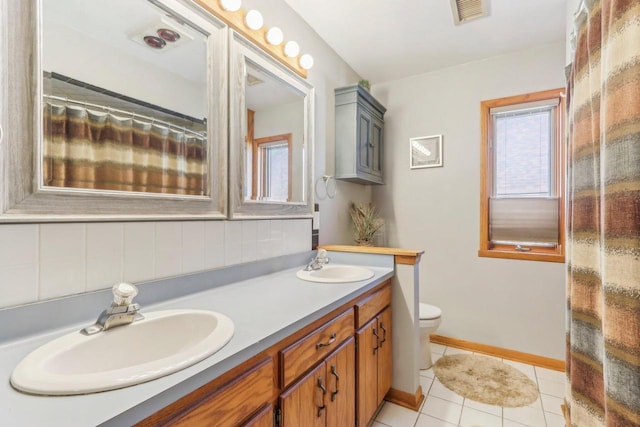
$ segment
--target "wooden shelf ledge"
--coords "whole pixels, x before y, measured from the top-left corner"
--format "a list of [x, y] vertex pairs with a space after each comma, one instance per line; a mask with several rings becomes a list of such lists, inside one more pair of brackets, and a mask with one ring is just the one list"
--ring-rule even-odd
[[336, 245], [323, 245], [318, 247], [320, 249], [324, 249], [328, 251], [342, 252], [363, 253], [373, 254], [392, 255], [394, 256], [394, 263], [399, 264], [414, 265], [419, 263], [422, 255], [424, 251], [413, 250], [397, 248], [366, 246]]

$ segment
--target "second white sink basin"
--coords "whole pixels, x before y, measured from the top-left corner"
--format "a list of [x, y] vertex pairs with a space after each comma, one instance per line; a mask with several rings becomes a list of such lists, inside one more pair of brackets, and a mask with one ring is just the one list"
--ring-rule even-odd
[[63, 336], [40, 347], [24, 358], [13, 371], [10, 383], [17, 389], [28, 393], [50, 395], [64, 395], [83, 394], [115, 389], [141, 383], [167, 375], [192, 365], [213, 354], [229, 342], [234, 332], [233, 321], [221, 313], [202, 310], [168, 310], [144, 313], [145, 318], [125, 326], [121, 326], [89, 336], [76, 332]]
[[301, 270], [296, 273], [297, 277], [303, 280], [315, 282], [334, 283], [354, 282], [368, 279], [374, 276], [374, 272], [366, 267], [350, 265], [326, 264], [321, 269], [309, 271]]

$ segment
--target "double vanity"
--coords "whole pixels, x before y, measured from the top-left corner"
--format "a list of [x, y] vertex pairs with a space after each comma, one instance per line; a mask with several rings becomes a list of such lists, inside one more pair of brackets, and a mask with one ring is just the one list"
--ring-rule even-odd
[[[7, 29], [8, 41], [0, 52], [7, 84], [0, 113], [0, 166], [8, 180], [0, 193], [0, 223], [223, 220], [312, 218], [314, 183], [315, 88], [297, 74], [240, 30], [214, 0], [110, 0], [109, 5], [78, 1], [3, 0], [2, 22]], [[0, 423], [4, 425], [53, 426], [196, 424], [206, 417], [224, 425], [297, 426], [367, 425], [385, 395], [418, 407], [422, 397], [417, 374], [417, 265], [421, 253], [356, 253], [336, 251], [322, 268], [309, 264], [311, 251], [137, 284], [140, 292], [133, 304], [144, 319], [85, 336], [78, 332], [92, 325], [113, 299], [109, 289], [0, 309]], [[364, 170], [381, 180], [379, 165], [382, 133], [379, 123], [359, 136]], [[162, 54], [146, 41], [169, 36]], [[277, 180], [267, 171], [288, 170]], [[83, 123], [66, 138], [64, 134], [78, 123]], [[86, 128], [106, 130], [83, 135]], [[9, 381], [15, 368], [14, 388]]]
[[[192, 423], [205, 418], [218, 420], [219, 425], [272, 425], [274, 415], [280, 418], [280, 425], [339, 425], [338, 420], [358, 418], [365, 426], [391, 385], [391, 278], [394, 274], [394, 256], [363, 254], [333, 253], [326, 270], [341, 269], [337, 265], [354, 265], [343, 269], [343, 274], [368, 271], [374, 275], [364, 280], [337, 283], [336, 272], [330, 274], [335, 282], [303, 280], [295, 276], [308, 261], [310, 252], [245, 265], [141, 284], [138, 300], [147, 319], [82, 338], [90, 340], [100, 334], [118, 336], [118, 332], [152, 325], [138, 341], [122, 333], [123, 341], [111, 339], [103, 350], [115, 354], [121, 364], [130, 359], [132, 370], [139, 361], [139, 353], [152, 354], [157, 344], [174, 340], [177, 333], [186, 337], [202, 328], [198, 321], [172, 324], [171, 318], [158, 330], [154, 313], [199, 313], [203, 310], [217, 312], [232, 321], [233, 337], [214, 354], [188, 367], [153, 380], [109, 391], [67, 396], [43, 396], [16, 391], [9, 382], [12, 371], [30, 352], [62, 336], [75, 334], [94, 321], [95, 317], [67, 323], [74, 316], [64, 316], [82, 305], [102, 305], [98, 312], [111, 301], [110, 290], [0, 311], [0, 319], [5, 325], [31, 318], [34, 330], [2, 334], [0, 345], [0, 372], [5, 379], [0, 392], [1, 412], [8, 425], [84, 426], [89, 425], [160, 425], [168, 423]], [[83, 369], [81, 360], [66, 365], [64, 369]], [[100, 363], [86, 362], [88, 366], [109, 368], [108, 359]], [[314, 424], [298, 423], [307, 415]], [[303, 415], [295, 412], [305, 405], [309, 408]]]

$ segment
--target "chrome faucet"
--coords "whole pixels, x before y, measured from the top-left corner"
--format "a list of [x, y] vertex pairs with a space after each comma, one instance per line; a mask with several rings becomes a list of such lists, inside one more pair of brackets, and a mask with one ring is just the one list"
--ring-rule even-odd
[[138, 290], [136, 286], [128, 283], [118, 283], [111, 288], [114, 295], [114, 300], [110, 307], [109, 307], [101, 313], [94, 325], [83, 328], [80, 332], [86, 335], [90, 335], [119, 326], [129, 324], [137, 320], [144, 319], [143, 315], [139, 313], [140, 305], [136, 303], [132, 303], [133, 298], [138, 294]]
[[319, 249], [315, 257], [311, 259], [311, 260], [304, 269], [304, 271], [315, 271], [321, 269], [324, 265], [329, 263], [330, 259], [327, 256], [327, 252], [323, 249]]

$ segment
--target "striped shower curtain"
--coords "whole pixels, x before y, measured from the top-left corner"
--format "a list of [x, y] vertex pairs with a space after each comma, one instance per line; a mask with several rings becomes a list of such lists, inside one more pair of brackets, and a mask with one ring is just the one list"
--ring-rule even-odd
[[95, 111], [80, 106], [60, 105], [45, 103], [43, 115], [43, 185], [51, 187], [80, 188], [86, 189], [204, 196], [208, 196], [208, 168], [206, 140], [193, 134], [158, 124], [129, 117], [121, 117], [109, 112]]
[[572, 426], [640, 426], [640, 0], [586, 0], [586, 8], [576, 19], [576, 51], [569, 82], [569, 147], [568, 206], [567, 349], [567, 366], [568, 382], [566, 400]]

